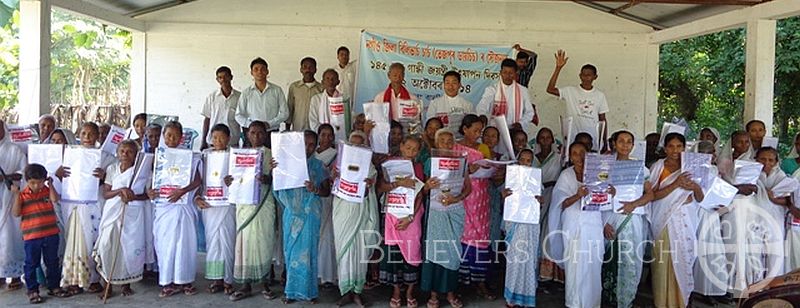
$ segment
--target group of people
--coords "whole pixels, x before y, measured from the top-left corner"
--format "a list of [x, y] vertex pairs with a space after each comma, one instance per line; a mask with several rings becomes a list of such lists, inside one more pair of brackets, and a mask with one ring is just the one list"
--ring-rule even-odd
[[[800, 214], [793, 195], [775, 194], [772, 189], [789, 177], [800, 177], [800, 136], [795, 140], [792, 155], [781, 162], [776, 148], [761, 147], [767, 127], [760, 120], [751, 121], [726, 144], [715, 128], [704, 128], [690, 149], [683, 134], [647, 135], [646, 161], [649, 176], [636, 200], [615, 200], [616, 189], [609, 185], [607, 193], [620, 210], [599, 211], [583, 207], [593, 192], [585, 185], [586, 154], [596, 152], [614, 155], [616, 160], [633, 160], [635, 134], [622, 130], [606, 136], [608, 104], [603, 93], [594, 86], [598, 69], [589, 64], [580, 68], [580, 85], [557, 87], [557, 79], [568, 58], [559, 50], [547, 92], [563, 100], [575, 134], [558, 140], [552, 130], [542, 126], [531, 139], [522, 127], [539, 120], [527, 90], [538, 55], [516, 45], [517, 57], [502, 61], [498, 84], [486, 88], [479, 103], [460, 97], [461, 75], [453, 70], [443, 75], [443, 94], [417, 115], [424, 124], [421, 134], [410, 134], [400, 118], [400, 103], [415, 97], [404, 85], [404, 65], [395, 62], [388, 69], [389, 84], [372, 102], [389, 104], [389, 154], [373, 153], [362, 203], [351, 202], [334, 194], [341, 171], [337, 165], [337, 141], [370, 148], [380, 124], [352, 111], [354, 65], [345, 46], [338, 49], [338, 67], [324, 71], [321, 84], [315, 80], [316, 60], [306, 57], [299, 62], [302, 79], [290, 85], [287, 97], [278, 85], [268, 82], [268, 62], [258, 57], [249, 66], [254, 83], [240, 92], [233, 89], [231, 68], [221, 67], [215, 72], [220, 88], [209, 95], [203, 106], [202, 153], [194, 154], [191, 182], [162, 196], [149, 185], [133, 185], [138, 152], [152, 153], [159, 147], [179, 149], [184, 130], [180, 122], [149, 123], [146, 113], [134, 116], [132, 138], [119, 144], [115, 157], [104, 155], [94, 174], [101, 186], [97, 200], [59, 200], [63, 182], [71, 175], [67, 165], [50, 174], [39, 164], [28, 164], [23, 150], [9, 140], [6, 128], [0, 132], [2, 179], [11, 184], [0, 188], [3, 210], [0, 216], [0, 277], [12, 278], [8, 288], [20, 288], [23, 272], [31, 303], [40, 303], [39, 282], [45, 282], [49, 296], [70, 297], [86, 291], [106, 297], [114, 294], [111, 285], [118, 285], [123, 296], [135, 294], [130, 285], [148, 275], [157, 275], [161, 297], [196, 294], [198, 232], [204, 232], [206, 292], [224, 294], [234, 302], [258, 293], [269, 301], [279, 296], [269, 287], [274, 280], [284, 284], [283, 303], [318, 301], [319, 286], [340, 288], [339, 306], [351, 302], [363, 307], [362, 293], [381, 284], [393, 287], [389, 307], [418, 307], [418, 290], [428, 294], [426, 307], [435, 308], [444, 303], [457, 308], [464, 305], [458, 293], [465, 284], [488, 301], [501, 294], [508, 307], [535, 307], [540, 281], [564, 282], [566, 307], [632, 306], [646, 266], [650, 268], [655, 307], [687, 307], [693, 292], [705, 299], [722, 300], [729, 292], [739, 297], [748, 285], [800, 267]], [[262, 155], [259, 204], [210, 205], [206, 197], [203, 158], [214, 151], [228, 151], [233, 147], [256, 148]], [[529, 204], [540, 204], [539, 223], [503, 221], [504, 199], [515, 193], [506, 187], [504, 166], [486, 167], [486, 161], [506, 161], [541, 169], [541, 195]], [[270, 134], [278, 133], [282, 123], [303, 134], [309, 180], [301, 188], [274, 190], [272, 171], [278, 164], [272, 157]], [[713, 154], [712, 173], [739, 189], [734, 201], [711, 211], [698, 206], [707, 192], [682, 168], [681, 153], [687, 151]], [[95, 148], [105, 139], [97, 123], [84, 123], [78, 138], [47, 115], [37, 123], [41, 142]], [[416, 190], [412, 215], [399, 217], [385, 211], [387, 193], [400, 187]], [[432, 160], [441, 157], [462, 157], [464, 164], [450, 167], [464, 172], [463, 182], [447, 183], [432, 174]], [[755, 160], [764, 166], [757, 184], [736, 182], [737, 162]], [[412, 161], [414, 175], [389, 179], [382, 165], [391, 160]], [[511, 151], [507, 150], [502, 137], [507, 130], [511, 138]], [[473, 176], [487, 168], [495, 169], [490, 177]], [[510, 127], [496, 127], [496, 117], [503, 117]], [[502, 281], [502, 291], [489, 288], [491, 281]]]

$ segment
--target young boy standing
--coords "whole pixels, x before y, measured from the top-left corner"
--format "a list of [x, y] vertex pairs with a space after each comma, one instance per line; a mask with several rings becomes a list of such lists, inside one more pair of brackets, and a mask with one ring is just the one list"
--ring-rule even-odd
[[289, 109], [289, 117], [287, 123], [293, 131], [303, 131], [309, 128], [309, 106], [312, 97], [320, 93], [324, 90], [321, 84], [315, 80], [315, 74], [317, 70], [316, 65], [316, 59], [309, 57], [301, 59], [300, 66], [300, 71], [302, 75], [302, 79], [291, 84], [288, 90], [287, 104]]
[[216, 70], [216, 80], [220, 87], [209, 95], [206, 99], [201, 113], [204, 118], [203, 125], [202, 144], [201, 149], [206, 149], [212, 141], [212, 133], [208, 130], [218, 124], [223, 124], [229, 127], [231, 132], [229, 140], [230, 146], [235, 147], [239, 145], [241, 130], [240, 126], [235, 119], [235, 113], [241, 93], [233, 88], [231, 83], [233, 78], [230, 67], [222, 66]]
[[595, 140], [602, 140], [604, 143], [601, 152], [605, 152], [607, 136], [607, 125], [603, 128], [602, 136], [598, 136], [598, 125], [601, 121], [607, 123], [606, 118], [606, 114], [609, 110], [605, 94], [593, 86], [593, 82], [597, 79], [597, 71], [596, 67], [590, 64], [586, 64], [581, 68], [579, 76], [581, 82], [579, 87], [570, 86], [559, 88], [556, 87], [557, 80], [561, 70], [567, 63], [568, 58], [563, 50], [559, 50], [556, 55], [556, 66], [552, 76], [547, 87], [547, 92], [566, 101], [567, 117], [573, 117], [574, 129], [573, 134], [577, 134], [583, 132], [589, 133]]
[[[25, 170], [26, 187], [21, 191], [18, 185], [12, 185], [11, 190], [13, 194], [13, 205], [12, 212], [14, 217], [21, 217], [21, 228], [23, 236], [25, 251], [25, 259], [24, 268], [26, 280], [27, 293], [30, 303], [35, 304], [44, 302], [39, 293], [39, 284], [36, 278], [36, 271], [43, 258], [47, 269], [46, 278], [49, 295], [64, 298], [71, 295], [59, 287], [61, 277], [58, 252], [59, 240], [59, 229], [57, 225], [57, 219], [52, 202], [58, 202], [59, 197], [55, 190], [48, 187], [52, 184], [52, 179], [47, 179], [47, 170], [39, 164], [31, 164]], [[49, 186], [44, 186], [46, 181]]]
[[[461, 88], [461, 75], [455, 71], [448, 71], [443, 78], [443, 85], [445, 94], [431, 101], [428, 107], [425, 117], [426, 123], [431, 117], [436, 117], [440, 119], [445, 127], [449, 126], [449, 115], [454, 112], [463, 113], [464, 115], [473, 113], [473, 104], [458, 94]], [[454, 123], [457, 127], [460, 123]]]

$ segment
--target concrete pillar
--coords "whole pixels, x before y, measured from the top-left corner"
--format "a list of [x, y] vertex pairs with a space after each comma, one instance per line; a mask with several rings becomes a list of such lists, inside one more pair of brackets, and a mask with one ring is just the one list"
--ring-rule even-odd
[[147, 108], [146, 99], [146, 41], [147, 36], [145, 32], [132, 32], [132, 50], [131, 54], [132, 58], [130, 70], [131, 86], [130, 90], [131, 96], [130, 106], [131, 108], [131, 118], [139, 113], [146, 112]]
[[640, 138], [644, 139], [645, 135], [651, 132], [658, 132], [660, 128], [657, 127], [658, 113], [658, 100], [659, 78], [660, 44], [648, 44], [647, 49], [645, 72], [645, 93], [643, 123], [643, 130]]
[[776, 20], [757, 19], [748, 21], [746, 31], [746, 57], [745, 80], [745, 97], [744, 122], [754, 119], [762, 120], [766, 125], [768, 136], [772, 136], [774, 92], [775, 47], [776, 31]]
[[48, 0], [21, 0], [20, 5], [20, 42], [19, 85], [19, 102], [16, 108], [19, 115], [19, 123], [24, 124], [36, 123], [40, 114], [50, 113], [50, 95], [51, 91], [50, 76], [51, 18], [51, 6]]

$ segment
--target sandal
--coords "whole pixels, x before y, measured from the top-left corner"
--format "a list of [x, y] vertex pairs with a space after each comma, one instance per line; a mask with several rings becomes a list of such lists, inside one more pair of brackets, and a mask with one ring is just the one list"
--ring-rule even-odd
[[461, 301], [458, 297], [454, 297], [451, 301], [451, 299], [447, 299], [447, 300], [449, 304], [452, 308], [461, 308], [463, 307], [463, 303]]
[[67, 292], [69, 292], [71, 296], [73, 296], [81, 294], [84, 292], [83, 288], [82, 288], [78, 286], [69, 286]]
[[29, 302], [31, 304], [39, 304], [45, 301], [43, 299], [38, 292], [33, 292], [28, 294]]
[[427, 307], [428, 308], [439, 308], [439, 299], [435, 300], [431, 298], [431, 299], [428, 300], [426, 305]]
[[292, 304], [292, 303], [296, 302], [296, 300], [288, 298], [289, 297], [283, 297], [282, 299], [282, 303], [285, 305]]
[[130, 286], [124, 286], [122, 287], [121, 288], [121, 292], [122, 296], [126, 297], [129, 296], [136, 294]]
[[162, 288], [159, 294], [159, 296], [160, 298], [164, 298], [172, 296], [182, 291], [172, 286], [171, 286], [162, 287]]
[[270, 289], [266, 289], [261, 291], [261, 295], [266, 299], [269, 300], [273, 300], [277, 297], [276, 296]]
[[364, 290], [370, 290], [375, 288], [381, 285], [379, 284], [381, 283], [374, 281], [370, 281], [366, 283], [364, 287]]
[[184, 294], [189, 296], [194, 295], [198, 293], [197, 289], [193, 286], [194, 285], [189, 284], [182, 287], [182, 291]]
[[417, 308], [418, 306], [418, 304], [415, 298], [407, 298], [407, 300], [406, 307], [411, 308]]
[[225, 283], [223, 286], [224, 291], [223, 289], [224, 294], [229, 296], [233, 294], [235, 291], [234, 286], [230, 284]]
[[401, 306], [401, 299], [399, 298], [391, 298], [390, 303], [390, 308], [400, 308]]
[[247, 290], [247, 292], [245, 292], [240, 290], [234, 292], [229, 296], [229, 300], [233, 301], [237, 301], [248, 297], [251, 296], [251, 291]]
[[104, 289], [100, 283], [92, 283], [87, 290], [88, 293], [99, 293], [103, 291], [104, 291]]
[[49, 290], [47, 294], [50, 296], [56, 297], [59, 298], [67, 298], [71, 296], [71, 294], [65, 290], [61, 288], [55, 288], [57, 289]]
[[492, 301], [496, 299], [496, 296], [490, 293], [490, 291], [486, 290], [482, 290], [479, 288], [478, 287], [477, 292], [478, 296], [482, 297], [487, 300]]
[[213, 294], [218, 293], [224, 291], [225, 287], [221, 284], [215, 283], [211, 283], [207, 288], [207, 292]]
[[21, 280], [17, 279], [12, 279], [12, 280], [8, 285], [7, 287], [8, 291], [13, 291], [18, 290], [22, 288], [22, 284]]

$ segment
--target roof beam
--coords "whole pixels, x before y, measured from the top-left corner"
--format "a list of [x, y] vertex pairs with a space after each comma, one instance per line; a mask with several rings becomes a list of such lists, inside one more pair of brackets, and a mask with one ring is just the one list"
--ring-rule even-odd
[[630, 14], [620, 11], [615, 11], [615, 9], [606, 6], [601, 4], [595, 3], [595, 1], [581, 1], [573, 0], [575, 3], [583, 5], [596, 10], [611, 14], [615, 16], [652, 27], [654, 30], [658, 30], [666, 28], [665, 26], [653, 21], [649, 20]]
[[739, 9], [697, 20], [688, 23], [654, 32], [649, 37], [649, 42], [653, 44], [661, 44], [688, 38], [726, 30], [743, 26], [749, 21], [763, 19], [774, 20], [793, 16], [800, 15], [800, 0], [775, 0], [750, 7]]
[[772, 0], [707, 0], [703, 1], [691, 0], [633, 0], [635, 1], [627, 0], [591, 0], [594, 2], [631, 2], [642, 3], [665, 4], [682, 4], [705, 5], [729, 5], [750, 6], [759, 4], [770, 1]]
[[144, 21], [134, 19], [111, 11], [81, 0], [49, 0], [49, 2], [52, 6], [60, 8], [77, 14], [82, 15], [121, 27], [129, 30], [142, 32], [146, 32], [146, 26]]

